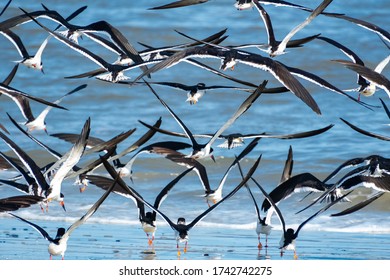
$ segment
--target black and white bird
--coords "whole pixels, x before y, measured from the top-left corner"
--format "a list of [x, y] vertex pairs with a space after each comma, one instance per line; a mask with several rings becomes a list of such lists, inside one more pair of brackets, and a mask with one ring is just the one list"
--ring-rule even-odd
[[[377, 155], [368, 155], [370, 156], [353, 158], [346, 161], [340, 165], [332, 172], [331, 172], [323, 182], [326, 182], [337, 176], [343, 169], [350, 168], [354, 168], [348, 172], [334, 183], [332, 183], [330, 188], [328, 188], [325, 192], [306, 207], [298, 212], [299, 213], [307, 209], [315, 204], [319, 201], [323, 201], [324, 199], [339, 200], [343, 191], [353, 190], [359, 187], [363, 187], [368, 188], [380, 193], [385, 193], [390, 192], [390, 159]], [[353, 212], [358, 210], [369, 204], [372, 198], [372, 197], [361, 202], [357, 207], [353, 206], [347, 209], [355, 209]], [[373, 197], [379, 198], [374, 193]], [[347, 213], [350, 210], [346, 210]]]
[[[8, 40], [13, 43], [21, 57], [23, 59], [15, 62], [25, 65], [30, 68], [39, 70], [44, 74], [42, 59], [42, 54], [51, 36], [49, 35], [42, 43], [34, 56], [30, 55], [22, 41], [20, 37], [11, 30], [11, 28], [7, 29], [4, 28], [4, 24], [0, 24], [0, 34], [4, 35]], [[78, 9], [64, 20], [69, 21], [78, 15], [86, 9], [86, 6], [85, 6]], [[17, 25], [21, 24], [20, 20], [21, 20], [19, 15], [14, 21]], [[12, 18], [7, 20], [9, 22], [13, 22]], [[57, 29], [62, 25], [60, 25], [55, 29]], [[42, 6], [47, 9], [43, 4]], [[44, 16], [44, 14], [41, 15]]]
[[47, 37], [42, 43], [35, 54], [34, 56], [30, 55], [19, 36], [9, 29], [10, 30], [0, 30], [0, 34], [4, 35], [6, 38], [14, 44], [18, 52], [22, 58], [22, 59], [14, 62], [22, 64], [30, 68], [35, 69], [40, 71], [44, 74], [42, 59], [42, 55], [45, 48], [50, 38], [50, 36]]
[[302, 230], [303, 226], [316, 217], [331, 207], [338, 202], [350, 193], [345, 194], [339, 198], [322, 208], [313, 214], [298, 226], [299, 227], [295, 230], [292, 228], [287, 228], [283, 215], [279, 208], [269, 195], [256, 180], [252, 176], [252, 180], [259, 188], [272, 207], [273, 211], [276, 213], [279, 219], [282, 226], [282, 231], [283, 231], [281, 239], [279, 245], [280, 245], [279, 249], [282, 251], [280, 253], [282, 257], [285, 250], [294, 250], [294, 259], [298, 259], [298, 255], [296, 253], [296, 240], [300, 231]]
[[217, 130], [206, 144], [199, 144], [194, 137], [192, 132], [188, 128], [166, 103], [163, 99], [161, 99], [158, 95], [148, 83], [147, 84], [154, 94], [164, 107], [165, 107], [178, 123], [184, 131], [187, 136], [191, 141], [193, 150], [189, 156], [196, 159], [200, 158], [211, 157], [214, 161], [213, 152], [213, 148], [211, 147], [213, 144], [224, 131], [233, 124], [235, 120], [239, 118], [241, 115], [247, 111], [260, 95], [262, 90], [268, 81], [264, 81], [257, 89], [257, 90], [250, 95], [239, 107], [232, 117], [225, 122], [222, 127]]
[[[26, 121], [24, 124], [29, 132], [42, 130], [46, 132], [47, 133], [46, 121], [46, 117], [53, 107], [49, 105], [36, 117], [34, 117], [33, 113], [29, 104], [28, 100], [25, 100], [24, 105], [25, 105], [22, 112], [24, 117], [25, 117]], [[87, 87], [86, 83], [82, 85], [77, 87], [71, 91], [70, 91], [52, 103], [57, 105], [66, 97]]]
[[[325, 132], [332, 128], [335, 124], [331, 124], [327, 126], [319, 129], [307, 131], [288, 134], [269, 134], [264, 132], [256, 134], [256, 133], [245, 134], [239, 133], [222, 134], [217, 138], [225, 141], [217, 146], [217, 147], [230, 149], [241, 146], [245, 144], [245, 140], [249, 139], [260, 138], [290, 139], [297, 139], [315, 136]], [[174, 132], [159, 128], [152, 128], [152, 126], [144, 122], [139, 120], [139, 122], [150, 129], [154, 129], [160, 133], [173, 136], [182, 137], [187, 138], [186, 134], [177, 132]], [[213, 134], [192, 134], [196, 138], [209, 138], [213, 137]]]
[[184, 154], [178, 152], [178, 150], [186, 149], [192, 147], [190, 144], [182, 142], [172, 141], [163, 141], [161, 142], [156, 142], [148, 145], [138, 150], [130, 159], [126, 164], [121, 164], [118, 168], [118, 172], [122, 178], [124, 177], [128, 177], [132, 180], [133, 169], [132, 167], [134, 163], [138, 156], [144, 153], [161, 155], [169, 159], [174, 156], [181, 157], [185, 157]]
[[[155, 233], [157, 229], [156, 220], [157, 216], [155, 211], [146, 211], [145, 205], [143, 201], [137, 198], [142, 196], [132, 188], [130, 193], [127, 188], [123, 188], [120, 184], [116, 184], [112, 192], [125, 197], [132, 199], [136, 205], [138, 210], [138, 218], [141, 224], [142, 228], [146, 235], [148, 239], [148, 244], [152, 245], [155, 237]], [[179, 181], [183, 177], [193, 169], [187, 169], [176, 177], [164, 187], [156, 197], [154, 203], [154, 208], [159, 209], [163, 201], [167, 198], [168, 194], [172, 189]], [[100, 188], [107, 189], [115, 181], [112, 179], [104, 176], [94, 175], [87, 175], [86, 178], [90, 183]], [[137, 197], [133, 196], [132, 193], [138, 194]]]
[[[78, 140], [69, 151], [43, 172], [31, 157], [9, 138], [0, 131], [0, 136], [5, 143], [9, 146], [22, 162], [28, 171], [28, 175], [24, 175], [27, 182], [26, 191], [28, 194], [39, 195], [45, 198], [44, 202], [47, 203], [53, 200], [58, 201], [65, 211], [64, 200], [64, 196], [61, 191], [62, 182], [66, 176], [79, 161], [85, 149], [87, 140], [90, 132], [90, 118], [85, 123], [81, 132]], [[1, 155], [6, 159], [12, 164], [6, 156]], [[53, 177], [49, 176], [53, 172], [55, 173]], [[22, 172], [20, 168], [18, 170]]]
[[331, 60], [341, 64], [347, 68], [355, 72], [361, 76], [369, 82], [369, 84], [362, 93], [362, 94], [366, 96], [372, 96], [376, 91], [376, 87], [383, 89], [387, 94], [390, 98], [390, 80], [385, 76], [381, 73], [390, 60], [390, 54], [385, 59], [380, 62], [374, 70], [366, 66], [356, 63], [350, 61], [342, 60]]
[[[194, 65], [200, 68], [199, 64], [193, 62], [190, 59], [194, 57], [205, 58], [214, 58], [222, 60], [220, 68], [223, 70], [234, 67], [238, 63], [240, 63], [269, 72], [285, 87], [309, 106], [312, 110], [318, 114], [322, 114], [316, 102], [307, 90], [293, 75], [304, 76], [312, 82], [318, 83], [323, 86], [323, 80], [319, 81], [315, 80], [312, 74], [308, 78], [304, 71], [299, 71], [293, 68], [288, 69], [285, 65], [271, 58], [262, 56], [260, 54], [252, 53], [245, 51], [237, 50], [227, 47], [207, 45], [202, 47], [196, 47], [188, 48], [173, 55], [152, 66], [146, 71], [135, 79], [133, 83], [137, 81], [147, 74], [153, 73], [157, 71], [171, 67], [183, 61]], [[345, 93], [340, 90], [340, 95]], [[203, 67], [203, 69], [210, 70]]]
[[[324, 41], [340, 49], [344, 54], [350, 58], [353, 63], [358, 65], [365, 66], [363, 61], [356, 53], [347, 47], [340, 43], [332, 39], [320, 35], [317, 39]], [[361, 95], [366, 96], [370, 96], [374, 94], [376, 90], [376, 84], [367, 79], [359, 73], [357, 75], [357, 82], [359, 86], [358, 88], [350, 90], [344, 90], [347, 91], [357, 91], [359, 94], [359, 99]], [[389, 56], [383, 60], [375, 67], [374, 71], [380, 74], [389, 61]], [[348, 67], [348, 65], [354, 65], [339, 61], [343, 64]]]
[[159, 85], [166, 86], [183, 91], [187, 93], [187, 99], [184, 101], [189, 102], [190, 105], [194, 105], [198, 103], [200, 98], [203, 97], [204, 94], [210, 90], [225, 89], [226, 89], [249, 92], [253, 92], [253, 89], [249, 88], [238, 87], [232, 86], [214, 85], [208, 86], [204, 83], [201, 82], [193, 85], [188, 85], [180, 83], [174, 82], [149, 82], [149, 84], [155, 84]]
[[[278, 41], [276, 40], [271, 20], [267, 12], [261, 5], [258, 0], [253, 0], [252, 2], [258, 11], [265, 25], [268, 37], [268, 43], [263, 45], [256, 45], [259, 49], [264, 51], [268, 53], [271, 57], [274, 57], [285, 53], [286, 48], [302, 46], [303, 44], [312, 40], [320, 34], [300, 39], [295, 40], [291, 40], [293, 36], [313, 21], [318, 15], [322, 13], [327, 6], [333, 1], [331, 0], [325, 0], [315, 9], [312, 12], [304, 21], [295, 27], [286, 35], [282, 41]], [[265, 49], [262, 47], [268, 47]]]
[[47, 231], [38, 225], [34, 223], [16, 215], [12, 213], [9, 214], [28, 224], [40, 233], [45, 239], [49, 241], [48, 251], [50, 255], [50, 259], [52, 259], [52, 256], [61, 256], [63, 260], [67, 249], [67, 243], [70, 236], [74, 230], [86, 222], [98, 209], [108, 196], [114, 187], [116, 182], [114, 182], [105, 192], [92, 206], [83, 216], [66, 229], [64, 228], [58, 228], [57, 233], [55, 237], [51, 237]]
[[101, 74], [101, 72], [95, 73], [100, 75], [96, 76], [97, 78], [114, 83], [129, 78], [124, 75], [124, 72], [139, 67], [145, 71], [146, 69], [146, 65], [152, 63], [156, 63], [156, 61], [149, 61], [145, 62], [131, 45], [123, 34], [112, 25], [105, 21], [96, 22], [86, 26], [77, 26], [69, 24], [66, 20], [61, 17], [61, 23], [63, 24], [71, 30], [72, 28], [72, 34], [86, 31], [95, 32], [106, 32], [110, 37], [128, 56], [132, 58], [135, 64], [129, 65], [122, 65], [114, 63], [110, 63], [94, 53], [78, 44], [73, 40], [68, 39], [69, 35], [65, 36], [51, 30], [37, 21], [33, 16], [22, 9], [23, 12], [56, 39], [94, 62], [106, 70], [102, 72], [109, 72]]

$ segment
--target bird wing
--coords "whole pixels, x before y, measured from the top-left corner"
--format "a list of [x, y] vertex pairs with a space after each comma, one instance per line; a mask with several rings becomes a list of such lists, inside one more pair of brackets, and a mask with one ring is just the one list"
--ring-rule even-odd
[[48, 233], [41, 227], [36, 224], [26, 220], [12, 213], [7, 213], [9, 214], [28, 224], [40, 233], [44, 238], [50, 242], [54, 242], [54, 239], [50, 237]]

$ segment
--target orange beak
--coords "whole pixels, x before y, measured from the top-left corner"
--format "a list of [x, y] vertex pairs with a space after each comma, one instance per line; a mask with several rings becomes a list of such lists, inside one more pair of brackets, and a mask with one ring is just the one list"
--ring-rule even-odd
[[66, 210], [65, 205], [63, 201], [59, 202], [62, 207], [64, 210], [65, 212]]

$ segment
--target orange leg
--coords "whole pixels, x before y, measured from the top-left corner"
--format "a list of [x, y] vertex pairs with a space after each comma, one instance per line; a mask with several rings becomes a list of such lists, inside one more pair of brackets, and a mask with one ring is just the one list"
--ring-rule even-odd
[[257, 246], [259, 250], [261, 250], [263, 246], [260, 239], [260, 235], [258, 235], [258, 246]]

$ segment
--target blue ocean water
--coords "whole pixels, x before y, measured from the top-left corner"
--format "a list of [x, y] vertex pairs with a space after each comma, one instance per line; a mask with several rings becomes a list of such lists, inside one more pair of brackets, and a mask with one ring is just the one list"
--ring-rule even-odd
[[[348, 159], [376, 154], [387, 157], [386, 142], [364, 136], [352, 130], [339, 119], [343, 118], [365, 129], [389, 136], [388, 119], [381, 105], [379, 97], [388, 105], [388, 96], [382, 89], [371, 97], [362, 97], [363, 101], [379, 107], [369, 110], [345, 97], [300, 79], [319, 105], [323, 115], [317, 115], [293, 94], [262, 95], [250, 109], [225, 132], [285, 134], [317, 129], [333, 123], [333, 128], [325, 133], [311, 138], [293, 140], [263, 139], [242, 164], [247, 171], [261, 153], [262, 159], [255, 176], [269, 192], [279, 181], [289, 146], [294, 149], [294, 174], [310, 172], [323, 179], [339, 165]], [[87, 88], [63, 100], [62, 104], [68, 111], [52, 110], [46, 118], [48, 134], [66, 132], [79, 133], [87, 117], [91, 118], [91, 136], [108, 139], [115, 135], [133, 128], [138, 130], [118, 148], [124, 150], [147, 131], [137, 120], [153, 124], [161, 116], [163, 121], [161, 128], [181, 132], [177, 123], [146, 87], [111, 84], [92, 79], [65, 79], [64, 77], [96, 69], [94, 63], [51, 37], [42, 56], [45, 74], [20, 66], [11, 86], [32, 95], [53, 101], [77, 86], [86, 83]], [[233, 7], [234, 1], [215, 1], [180, 9], [153, 11], [148, 8], [166, 3], [168, 1], [41, 1], [48, 7], [66, 16], [82, 5], [88, 5], [87, 9], [71, 22], [81, 25], [104, 19], [119, 29], [138, 50], [144, 49], [138, 42], [158, 47], [190, 42], [174, 31], [180, 31], [196, 38], [202, 38], [226, 28], [228, 37], [223, 44], [230, 45], [266, 42], [265, 29], [257, 10], [238, 11]], [[245, 92], [229, 90], [208, 91], [196, 105], [188, 105], [184, 92], [156, 85], [152, 86], [194, 133], [213, 133], [228, 119], [247, 96]], [[331, 61], [331, 59], [349, 59], [336, 48], [317, 39], [300, 48], [294, 49], [275, 59], [285, 64], [314, 73], [341, 89], [356, 88], [356, 74]], [[374, 67], [389, 54], [389, 50], [374, 33], [341, 19], [320, 16], [295, 36], [302, 37], [319, 33], [342, 43], [356, 52], [368, 66]], [[318, 231], [386, 234], [390, 233], [389, 217], [389, 198], [386, 194], [370, 206], [349, 216], [332, 218], [325, 214], [305, 225], [304, 231]], [[27, 219], [69, 222], [82, 216], [103, 192], [92, 185], [81, 195], [73, 179], [64, 181], [63, 189], [66, 199], [67, 213], [53, 203], [48, 213], [42, 214], [38, 207], [17, 211]], [[142, 155], [135, 162], [133, 187], [151, 202], [162, 188], [177, 175], [182, 172], [182, 168], [160, 157]], [[203, 190], [195, 173], [190, 173], [176, 186], [160, 208], [175, 221], [178, 216], [186, 216], [190, 220], [206, 209], [207, 205], [202, 197]], [[210, 227], [254, 229], [256, 219], [253, 205], [246, 191], [240, 191], [201, 222], [200, 227]], [[237, 85], [202, 69], [183, 63], [153, 74], [150, 81], [165, 81], [192, 84], [203, 82], [207, 85]], [[387, 14], [390, 4], [386, 1], [365, 1], [366, 9], [362, 9], [360, 1], [334, 1], [327, 10], [363, 19], [387, 28], [390, 19]], [[17, 130], [8, 119], [7, 112], [20, 123], [24, 121], [16, 104], [5, 96], [1, 96], [0, 121], [9, 131], [11, 138], [41, 164], [51, 162], [53, 158]], [[132, 201], [112, 194], [102, 207], [91, 219], [102, 223], [138, 225], [137, 210]], [[276, 37], [281, 39], [289, 30], [307, 17], [308, 13], [300, 10], [266, 5], [275, 29]], [[204, 159], [212, 187], [216, 187], [230, 164], [242, 148], [230, 150], [215, 148], [216, 163]], [[301, 201], [303, 195], [297, 194], [279, 204], [290, 226], [298, 226], [311, 213], [294, 214], [306, 205], [314, 196]], [[238, 64], [233, 71], [227, 70], [228, 75], [257, 84], [267, 78], [269, 87], [281, 86], [279, 82], [262, 70]], [[14, 30], [22, 39], [29, 51], [33, 53], [47, 36], [46, 32], [31, 22], [18, 27]], [[15, 48], [5, 37], [0, 36], [0, 79], [4, 79], [20, 57]], [[28, 11], [43, 9], [38, 2], [14, 1], [0, 20], [20, 14], [19, 6]], [[49, 146], [62, 153], [70, 149], [70, 144], [41, 132], [33, 132], [34, 136]], [[79, 43], [110, 61], [114, 61], [116, 56], [87, 38], [83, 38]], [[235, 168], [229, 176], [224, 189], [225, 194], [240, 182], [240, 174]], [[371, 194], [372, 190], [358, 189], [350, 197], [356, 202]], [[1, 198], [20, 194], [10, 187], [0, 185]], [[200, 59], [204, 63], [218, 69], [220, 61], [213, 59]], [[178, 140], [165, 135], [156, 134], [151, 141]], [[45, 106], [31, 102], [32, 110], [37, 115]], [[10, 171], [0, 171], [1, 178], [10, 178], [18, 173]], [[127, 73], [133, 79], [142, 72], [136, 69]], [[314, 3], [307, 0], [296, 3], [313, 8]], [[55, 24], [45, 19], [39, 19], [44, 24], [54, 28]], [[1, 142], [1, 152], [9, 152], [8, 146]], [[86, 157], [84, 163], [96, 158], [97, 154]], [[263, 198], [260, 193], [255, 191], [260, 204]], [[390, 73], [388, 67], [382, 72], [386, 77]], [[1, 214], [0, 219], [11, 219], [5, 214]], [[333, 211], [343, 209], [345, 205], [339, 205]], [[249, 51], [264, 54], [254, 48]], [[275, 229], [281, 228], [274, 220]], [[131, 153], [122, 159], [130, 159]], [[104, 169], [96, 171], [104, 175]]]

